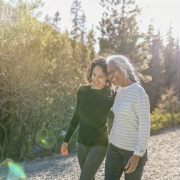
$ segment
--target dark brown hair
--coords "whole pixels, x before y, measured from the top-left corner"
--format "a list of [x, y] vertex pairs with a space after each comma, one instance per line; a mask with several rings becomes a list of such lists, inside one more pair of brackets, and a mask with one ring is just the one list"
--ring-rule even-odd
[[[92, 76], [93, 70], [97, 65], [101, 67], [102, 68], [104, 73], [107, 75], [107, 63], [104, 63], [100, 61], [96, 63], [93, 61], [98, 60], [103, 60], [107, 61], [106, 60], [104, 57], [100, 56], [99, 56], [91, 62], [87, 70], [87, 72], [85, 76], [85, 79], [89, 85], [90, 84], [92, 83]], [[112, 88], [112, 84], [110, 80], [108, 78], [105, 83], [106, 88], [109, 90]]]

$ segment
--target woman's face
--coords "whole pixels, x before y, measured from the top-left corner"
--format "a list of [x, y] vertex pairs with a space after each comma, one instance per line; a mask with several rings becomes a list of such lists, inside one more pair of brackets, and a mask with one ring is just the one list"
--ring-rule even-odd
[[107, 72], [109, 80], [116, 86], [123, 86], [125, 80], [124, 80], [125, 78], [123, 72], [122, 74], [119, 68], [114, 62], [110, 62], [109, 64], [108, 62], [107, 68]]
[[105, 73], [103, 71], [102, 67], [98, 65], [94, 67], [92, 74], [92, 85], [94, 89], [103, 89], [105, 87], [105, 83], [107, 79], [107, 77]]

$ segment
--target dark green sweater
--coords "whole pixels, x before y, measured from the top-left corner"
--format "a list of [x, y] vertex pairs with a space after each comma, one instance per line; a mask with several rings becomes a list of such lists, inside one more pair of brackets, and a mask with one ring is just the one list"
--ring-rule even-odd
[[75, 112], [66, 135], [64, 141], [65, 142], [69, 143], [69, 141], [74, 132], [78, 125], [80, 125], [79, 130], [79, 135], [78, 142], [84, 145], [89, 147], [94, 146], [108, 146], [108, 141], [107, 122], [107, 118], [110, 110], [114, 102], [115, 94], [113, 91], [109, 91], [105, 88], [104, 88], [100, 90], [95, 89], [91, 89], [91, 86], [83, 86], [78, 90], [77, 97], [77, 102]]

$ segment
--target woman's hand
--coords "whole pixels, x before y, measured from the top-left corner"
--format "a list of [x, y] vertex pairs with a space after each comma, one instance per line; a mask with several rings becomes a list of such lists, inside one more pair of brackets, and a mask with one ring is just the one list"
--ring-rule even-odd
[[63, 156], [67, 156], [68, 155], [67, 146], [68, 148], [68, 143], [64, 142], [63, 143], [61, 147], [61, 152]]
[[131, 156], [131, 157], [128, 162], [125, 168], [125, 169], [129, 169], [124, 173], [131, 173], [135, 171], [139, 161], [139, 158], [141, 157], [135, 155]]

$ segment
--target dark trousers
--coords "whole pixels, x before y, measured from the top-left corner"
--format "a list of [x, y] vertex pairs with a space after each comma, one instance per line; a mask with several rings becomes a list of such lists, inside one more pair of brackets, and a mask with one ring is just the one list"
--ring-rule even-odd
[[[134, 152], [133, 151], [129, 151], [118, 148], [111, 144], [110, 143], [108, 150], [106, 159], [105, 170], [105, 180], [119, 180], [124, 170], [124, 172], [128, 169], [125, 169], [126, 164], [127, 164], [129, 159], [130, 159]], [[147, 160], [147, 150], [143, 157], [140, 157], [139, 160], [138, 164], [135, 171], [131, 173], [127, 174], [125, 174], [125, 180], [141, 180], [142, 173]]]
[[95, 180], [95, 177], [94, 177], [99, 168], [105, 157], [107, 152], [107, 147], [99, 146], [88, 147], [83, 145], [79, 143], [77, 143], [77, 148], [78, 160], [80, 165], [81, 171], [80, 180]]

